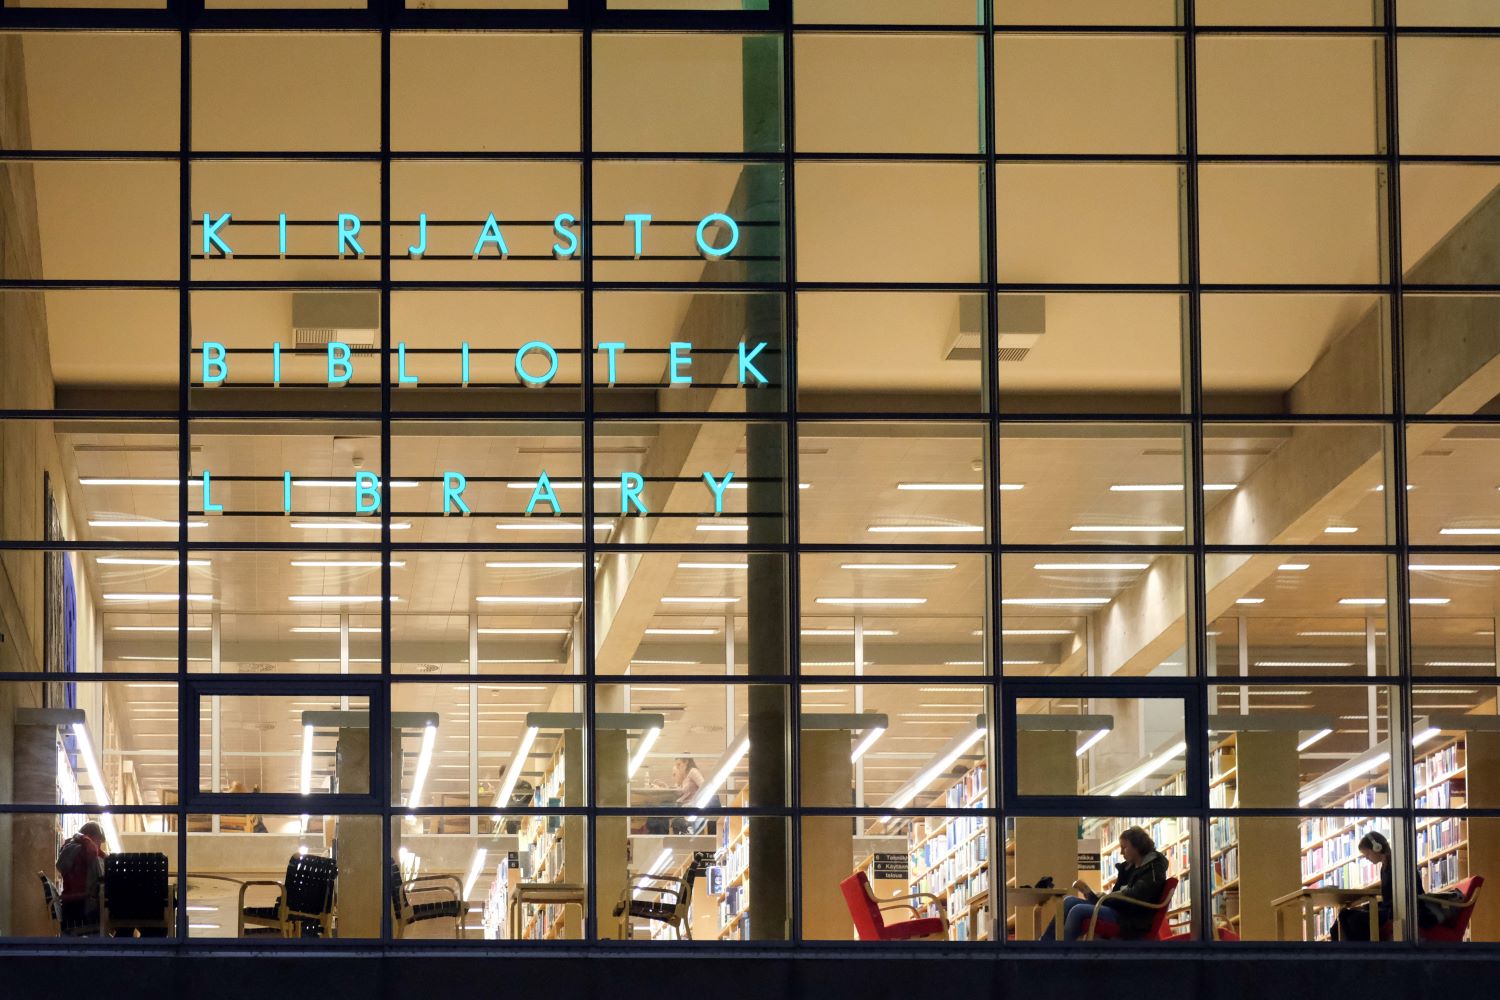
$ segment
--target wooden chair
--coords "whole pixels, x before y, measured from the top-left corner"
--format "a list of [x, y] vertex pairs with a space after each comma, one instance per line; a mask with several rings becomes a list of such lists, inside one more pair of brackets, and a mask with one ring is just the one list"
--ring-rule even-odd
[[[840, 886], [851, 914], [858, 939], [862, 941], [927, 940], [946, 940], [948, 927], [945, 907], [941, 899], [931, 893], [909, 893], [882, 900], [875, 896], [865, 871], [858, 871], [842, 881]], [[885, 923], [883, 910], [904, 909], [911, 911], [913, 919], [891, 924]], [[944, 913], [937, 917], [922, 917], [914, 900], [929, 899]]]
[[[1167, 918], [1170, 901], [1178, 884], [1177, 877], [1170, 877], [1165, 881], [1160, 899], [1152, 904], [1123, 895], [1101, 896], [1092, 909], [1088, 927], [1083, 940], [1090, 940], [1119, 938], [1129, 940], [1170, 940]], [[1112, 907], [1118, 904], [1143, 908], [1153, 911], [1152, 923], [1145, 933], [1130, 935], [1121, 934], [1117, 926], [1109, 924], [1098, 925], [1100, 906], [1107, 905]]]
[[629, 940], [630, 921], [636, 918], [660, 922], [672, 927], [679, 940], [692, 940], [689, 919], [693, 884], [697, 874], [697, 865], [692, 863], [684, 877], [661, 874], [639, 874], [628, 877], [626, 886], [613, 910], [613, 915], [620, 920], [618, 934], [620, 940]]
[[81, 936], [97, 934], [100, 928], [95, 924], [89, 924], [70, 918], [64, 907], [60, 888], [43, 872], [36, 872], [42, 885], [43, 901], [47, 909], [57, 936]]
[[[454, 922], [454, 937], [462, 939], [466, 907], [461, 880], [457, 876], [436, 874], [417, 876], [402, 880], [398, 863], [391, 861], [389, 868], [389, 876], [391, 881], [392, 919], [393, 934], [397, 939], [403, 938], [407, 928], [415, 923], [438, 918], [452, 918]], [[442, 893], [444, 898], [413, 903], [412, 894], [429, 894]]]
[[[239, 891], [237, 932], [239, 937], [275, 933], [285, 938], [331, 936], [338, 865], [332, 858], [298, 854], [290, 857], [283, 882], [255, 880], [242, 883]], [[277, 887], [279, 894], [274, 905], [259, 907], [245, 906], [246, 891], [253, 886]]]
[[124, 936], [161, 937], [171, 933], [174, 918], [169, 880], [167, 855], [160, 853], [116, 853], [106, 856], [101, 906], [101, 932], [107, 936]]

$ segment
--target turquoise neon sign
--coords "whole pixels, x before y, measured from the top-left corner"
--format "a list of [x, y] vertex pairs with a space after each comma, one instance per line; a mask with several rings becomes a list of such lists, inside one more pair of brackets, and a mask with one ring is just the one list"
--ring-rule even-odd
[[[730, 215], [714, 212], [703, 217], [695, 224], [694, 239], [697, 252], [707, 260], [720, 260], [732, 254], [740, 243], [740, 226]], [[227, 231], [234, 219], [231, 211], [217, 214], [205, 212], [202, 217], [201, 250], [203, 258], [231, 259], [234, 255]], [[360, 240], [364, 220], [356, 213], [338, 213], [333, 234], [333, 249], [339, 259], [362, 259], [366, 252]], [[472, 248], [472, 258], [508, 258], [511, 252], [501, 223], [492, 211], [480, 226]], [[564, 212], [553, 217], [552, 229], [558, 240], [552, 247], [553, 257], [566, 261], [576, 256], [582, 246], [576, 228], [580, 221], [573, 213]], [[646, 236], [653, 218], [651, 214], [631, 212], [623, 216], [623, 223], [631, 228], [632, 259], [646, 257]], [[420, 260], [428, 251], [429, 218], [426, 212], [418, 214], [418, 242], [408, 245], [407, 256]], [[288, 251], [288, 223], [286, 213], [277, 213], [278, 253], [284, 257]]]

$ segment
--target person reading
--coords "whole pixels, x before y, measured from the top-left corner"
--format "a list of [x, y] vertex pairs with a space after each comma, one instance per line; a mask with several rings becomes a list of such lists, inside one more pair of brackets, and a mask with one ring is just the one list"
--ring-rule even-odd
[[[1121, 832], [1118, 849], [1124, 860], [1118, 867], [1114, 888], [1102, 897], [1080, 882], [1075, 881], [1072, 887], [1082, 895], [1062, 899], [1062, 935], [1064, 940], [1077, 940], [1086, 935], [1096, 904], [1098, 908], [1097, 927], [1113, 927], [1116, 936], [1129, 937], [1145, 933], [1150, 928], [1154, 914], [1153, 910], [1128, 904], [1111, 905], [1111, 900], [1125, 897], [1154, 905], [1160, 901], [1167, 877], [1167, 859], [1157, 851], [1154, 841], [1144, 829], [1134, 826]], [[1041, 936], [1040, 940], [1057, 940], [1057, 928], [1055, 920]]]

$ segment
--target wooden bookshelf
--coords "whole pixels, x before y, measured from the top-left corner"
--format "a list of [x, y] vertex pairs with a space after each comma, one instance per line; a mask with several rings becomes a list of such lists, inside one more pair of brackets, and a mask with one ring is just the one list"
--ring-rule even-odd
[[[991, 875], [989, 819], [981, 815], [913, 818], [909, 830], [908, 892], [929, 892], [944, 902], [949, 922], [950, 941], [981, 941], [990, 939], [991, 919], [989, 888]], [[929, 801], [928, 807], [936, 810], [983, 809], [988, 803], [988, 771], [982, 763], [964, 773], [955, 783]]]
[[[723, 868], [724, 892], [719, 898], [719, 924], [718, 939], [723, 940], [749, 940], [749, 855], [748, 850], [749, 818], [740, 814], [721, 818], [719, 825], [719, 844], [716, 852], [715, 863]], [[748, 785], [736, 793], [728, 804], [732, 808], [748, 807]]]

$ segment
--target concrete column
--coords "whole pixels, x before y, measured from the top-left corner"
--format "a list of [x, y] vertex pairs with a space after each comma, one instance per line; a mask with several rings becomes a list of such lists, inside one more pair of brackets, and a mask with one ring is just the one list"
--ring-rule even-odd
[[[801, 819], [801, 881], [803, 937], [808, 939], [850, 941], [854, 939], [853, 923], [839, 884], [852, 871], [854, 821], [848, 816], [814, 816]], [[800, 748], [801, 789], [803, 802], [809, 805], [835, 805], [848, 802], [854, 769], [849, 759], [853, 742], [850, 730], [803, 729], [801, 733]], [[751, 902], [752, 930], [757, 912]]]

